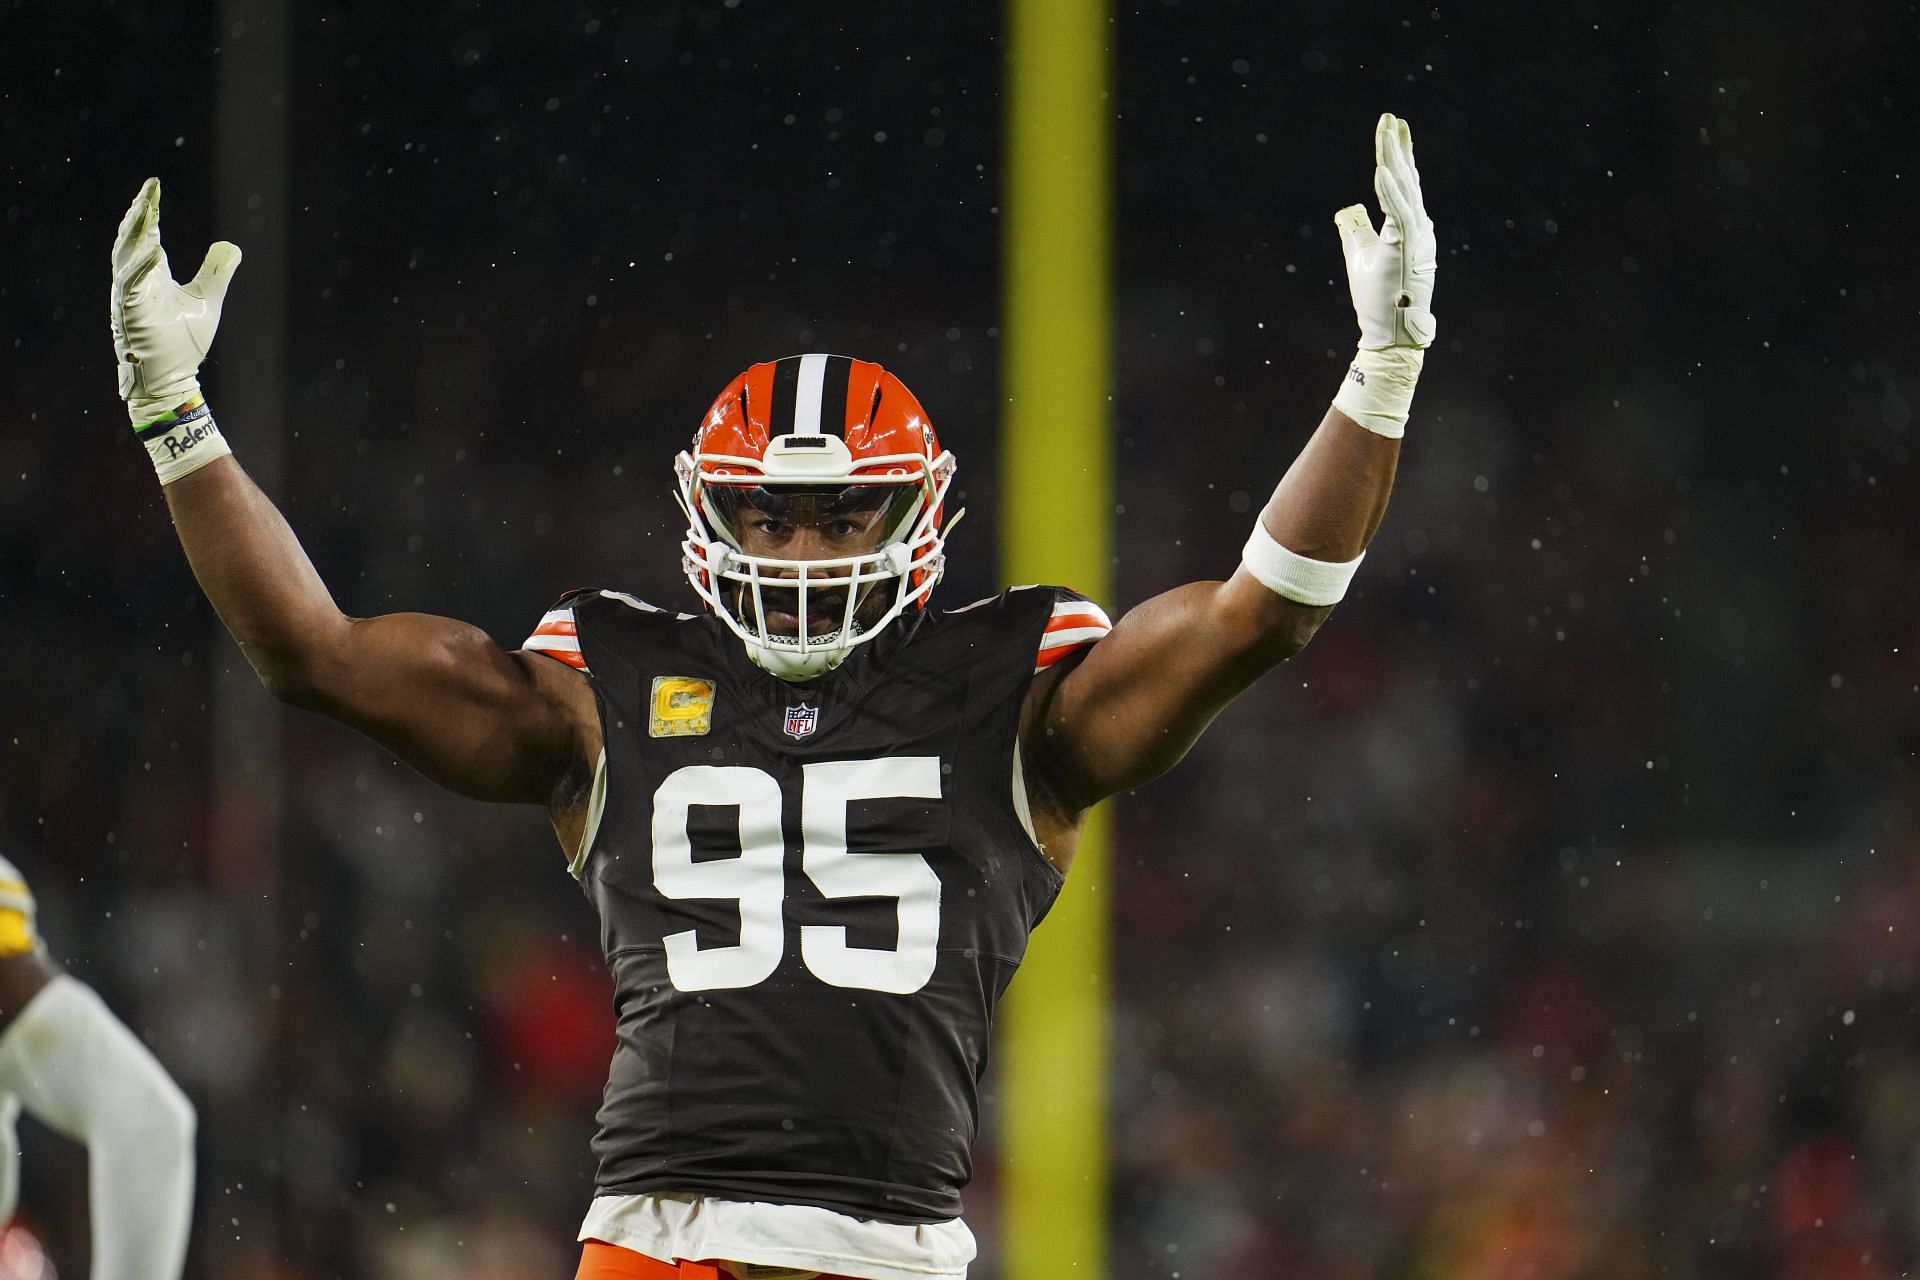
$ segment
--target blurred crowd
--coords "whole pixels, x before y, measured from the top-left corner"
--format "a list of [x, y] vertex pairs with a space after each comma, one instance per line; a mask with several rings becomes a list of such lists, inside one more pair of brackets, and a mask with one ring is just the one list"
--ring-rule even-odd
[[[1441, 398], [1410, 434], [1400, 502], [1362, 572], [1360, 598], [1342, 606], [1311, 648], [1224, 716], [1177, 773], [1123, 803], [1119, 909], [1118, 1250], [1123, 1274], [1342, 1277], [1896, 1276], [1910, 1272], [1920, 1238], [1920, 1066], [1914, 962], [1920, 918], [1920, 790], [1907, 762], [1917, 737], [1912, 505], [1857, 495], [1841, 511], [1798, 510], [1814, 544], [1845, 549], [1846, 574], [1802, 580], [1793, 555], [1720, 563], [1729, 582], [1710, 592], [1679, 587], [1701, 515], [1661, 475], [1613, 493], [1555, 458], [1500, 468], [1501, 483], [1446, 474], [1468, 407]], [[1791, 608], [1742, 620], [1748, 635], [1716, 645], [1688, 615], [1728, 607], [1715, 592], [1755, 589], [1792, 598]]]
[[[1612, 13], [1558, 13], [1552, 40], [1467, 29], [1438, 12], [1392, 27], [1322, 5], [1252, 49], [1234, 22], [1167, 3], [1124, 15], [1118, 70], [1115, 613], [1177, 583], [1229, 573], [1251, 520], [1332, 393], [1351, 339], [1331, 210], [1363, 195], [1372, 112], [1408, 115], [1442, 237], [1439, 322], [1391, 510], [1351, 595], [1311, 647], [1229, 710], [1174, 775], [1115, 801], [1114, 1276], [1267, 1280], [1902, 1276], [1920, 1262], [1920, 803], [1913, 440], [1914, 267], [1877, 256], [1888, 216], [1873, 199], [1915, 156], [1883, 155], [1911, 95], [1889, 87], [1902, 42], [1844, 3], [1818, 27], [1653, 16], [1624, 41], [1586, 32]], [[1, 291], [17, 362], [0, 485], [0, 637], [13, 661], [0, 695], [0, 847], [34, 882], [51, 951], [141, 1030], [201, 1106], [203, 1161], [193, 1275], [223, 1280], [525, 1280], [569, 1274], [612, 1023], [593, 919], [541, 817], [450, 798], [347, 732], [271, 705], [197, 593], [115, 399], [101, 295], [113, 222], [148, 169], [166, 162], [175, 270], [187, 273], [207, 238], [212, 109], [186, 124], [48, 76], [5, 119], [75, 153], [120, 148], [91, 175], [14, 176], [6, 219], [39, 272]], [[729, 4], [594, 15], [436, 14], [430, 39], [390, 40], [381, 12], [304, 16], [285, 421], [221, 423], [243, 461], [271, 429], [286, 513], [348, 612], [441, 611], [515, 645], [563, 590], [605, 584], [684, 609], [668, 464], [715, 391], [749, 361], [819, 347], [879, 358], [915, 388], [963, 466], [948, 607], [996, 591], [995, 15], [930, 33], [902, 16], [855, 59], [841, 38], [768, 18], [749, 36]], [[82, 1156], [29, 1129], [22, 1216], [74, 1276], [86, 1255]], [[990, 1123], [970, 1204], [986, 1280], [998, 1274]], [[131, 4], [103, 23], [190, 22]], [[247, 376], [214, 353], [208, 391]], [[244, 266], [228, 323], [248, 323]]]

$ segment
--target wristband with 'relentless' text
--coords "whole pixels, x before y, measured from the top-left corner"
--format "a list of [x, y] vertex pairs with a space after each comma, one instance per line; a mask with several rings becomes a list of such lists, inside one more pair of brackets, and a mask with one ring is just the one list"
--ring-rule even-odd
[[1342, 600], [1366, 552], [1348, 562], [1327, 562], [1301, 556], [1285, 548], [1266, 531], [1263, 521], [1257, 519], [1253, 531], [1243, 550], [1243, 564], [1254, 578], [1282, 597], [1313, 607], [1331, 606]]
[[160, 482], [164, 486], [231, 452], [202, 397], [196, 394], [183, 404], [135, 430], [136, 436], [146, 448]]

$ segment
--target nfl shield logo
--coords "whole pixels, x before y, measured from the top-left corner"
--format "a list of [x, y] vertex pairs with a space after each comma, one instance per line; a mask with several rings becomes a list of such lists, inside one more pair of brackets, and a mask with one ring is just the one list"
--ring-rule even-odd
[[819, 708], [802, 704], [797, 706], [791, 706], [786, 709], [784, 728], [786, 734], [796, 739], [802, 739], [815, 731]]

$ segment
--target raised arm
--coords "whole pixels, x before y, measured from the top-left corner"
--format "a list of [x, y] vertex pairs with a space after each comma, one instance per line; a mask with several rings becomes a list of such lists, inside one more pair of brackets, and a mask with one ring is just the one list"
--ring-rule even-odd
[[364, 732], [431, 779], [462, 794], [485, 800], [532, 803], [562, 809], [591, 782], [590, 762], [598, 753], [599, 725], [586, 676], [542, 656], [507, 651], [475, 626], [418, 612], [354, 619], [338, 608], [279, 512], [231, 457], [223, 457], [166, 486], [167, 505], [198, 581], [264, 685], [281, 700], [319, 712]]
[[262, 681], [279, 698], [320, 712], [362, 731], [437, 782], [478, 799], [547, 804], [559, 824], [585, 795], [599, 747], [599, 721], [585, 676], [546, 658], [506, 651], [474, 626], [421, 613], [357, 619], [340, 611], [280, 513], [232, 458], [200, 395], [196, 372], [216, 329], [225, 289], [241, 255], [231, 244], [215, 244], [196, 278], [184, 287], [174, 283], [158, 237], [158, 181], [149, 179], [130, 208], [115, 244], [111, 309], [122, 396], [160, 477], [177, 531], [200, 585]]
[[1318, 429], [1279, 483], [1246, 546], [1241, 564], [1227, 581], [1188, 583], [1133, 608], [1079, 662], [1043, 672], [1030, 691], [1025, 720], [1029, 778], [1037, 778], [1054, 814], [1056, 848], [1090, 804], [1159, 775], [1178, 762], [1221, 709], [1255, 680], [1304, 646], [1341, 598], [1385, 512], [1414, 386], [1435, 327], [1430, 309], [1437, 254], [1433, 229], [1422, 202], [1406, 124], [1383, 115], [1375, 132], [1375, 184], [1385, 217], [1377, 234], [1362, 205], [1336, 214], [1362, 336], [1356, 358]]

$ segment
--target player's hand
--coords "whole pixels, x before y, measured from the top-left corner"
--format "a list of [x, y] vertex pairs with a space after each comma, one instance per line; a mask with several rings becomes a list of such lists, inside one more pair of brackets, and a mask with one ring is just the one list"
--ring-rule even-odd
[[213, 243], [195, 277], [184, 286], [174, 281], [159, 235], [159, 180], [148, 178], [121, 223], [113, 249], [110, 321], [118, 366], [119, 392], [137, 429], [174, 410], [200, 394], [197, 373], [213, 339], [229, 282], [242, 257], [239, 247], [224, 241]]
[[1426, 348], [1434, 338], [1435, 322], [1431, 308], [1437, 264], [1437, 238], [1423, 201], [1407, 123], [1390, 114], [1380, 116], [1375, 133], [1375, 188], [1384, 218], [1377, 233], [1363, 204], [1341, 209], [1334, 217], [1341, 236], [1352, 297], [1360, 327], [1362, 351], [1397, 347]]

